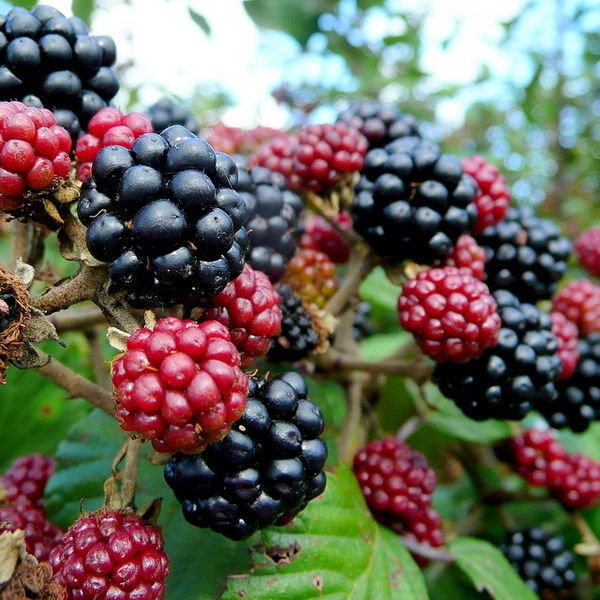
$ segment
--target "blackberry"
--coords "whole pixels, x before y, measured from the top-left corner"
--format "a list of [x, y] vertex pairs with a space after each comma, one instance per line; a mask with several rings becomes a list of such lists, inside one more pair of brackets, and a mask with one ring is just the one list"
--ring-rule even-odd
[[55, 466], [55, 460], [42, 454], [34, 454], [21, 456], [14, 460], [2, 476], [0, 476], [0, 485], [6, 489], [8, 495], [8, 499], [12, 501], [19, 497], [25, 498], [31, 503], [38, 506], [42, 506], [44, 492], [47, 482], [53, 473]]
[[[327, 255], [332, 262], [336, 264], [344, 264], [348, 262], [350, 255], [350, 246], [341, 233], [323, 218], [322, 216], [312, 214], [305, 218], [302, 224], [302, 235], [299, 241], [300, 247], [319, 251]], [[335, 213], [334, 220], [341, 230], [347, 231], [352, 228], [352, 219], [347, 212]]]
[[485, 275], [485, 263], [486, 257], [484, 249], [478, 245], [474, 238], [466, 234], [462, 234], [459, 238], [451, 251], [446, 257], [443, 262], [443, 266], [450, 266], [469, 270], [473, 276], [478, 279], [483, 280]]
[[600, 420], [600, 331], [578, 340], [579, 361], [571, 377], [557, 384], [558, 395], [554, 400], [539, 404], [538, 409], [552, 427], [559, 429], [568, 428], [576, 432], [583, 432], [594, 422]]
[[375, 326], [371, 318], [372, 307], [370, 303], [366, 301], [362, 301], [357, 304], [354, 310], [354, 315], [352, 329], [352, 338], [358, 342], [372, 335], [375, 331]]
[[459, 159], [442, 153], [436, 144], [413, 138], [401, 138], [384, 147], [371, 150], [366, 155], [361, 177], [355, 188], [355, 196], [351, 208], [355, 229], [369, 244], [376, 253], [393, 261], [411, 259], [419, 263], [430, 264], [447, 256], [460, 236], [471, 228], [477, 216], [476, 207], [473, 201], [476, 191], [475, 181], [464, 174]]
[[586, 230], [577, 238], [574, 245], [579, 259], [579, 264], [587, 270], [591, 274], [600, 277], [600, 225]]
[[581, 335], [586, 335], [596, 332], [600, 332], [600, 286], [593, 284], [590, 280], [584, 279], [577, 279], [571, 281], [552, 298], [552, 309], [563, 314], [578, 327]]
[[576, 582], [576, 574], [574, 568], [574, 555], [566, 546], [563, 537], [557, 534], [547, 532], [539, 528], [528, 528], [508, 532], [500, 548], [503, 553], [529, 588], [541, 598], [547, 599], [571, 597], [571, 593]]
[[288, 284], [279, 284], [276, 289], [280, 296], [280, 305], [282, 314], [281, 321], [281, 333], [272, 340], [268, 356], [269, 361], [278, 362], [286, 361], [293, 362], [307, 358], [318, 346], [320, 342], [320, 335], [315, 326], [315, 317], [309, 307], [305, 304], [300, 296]]
[[437, 365], [434, 372], [434, 379], [444, 395], [454, 400], [460, 409], [472, 419], [481, 420], [490, 418], [520, 420], [531, 410], [556, 399], [558, 394], [555, 384], [563, 366], [557, 355], [558, 343], [551, 330], [552, 320], [548, 314], [527, 303], [520, 303], [516, 296], [504, 289], [493, 293], [502, 323], [498, 335], [498, 342], [494, 347], [487, 349], [481, 357], [463, 364], [443, 363]]
[[265, 273], [273, 283], [282, 277], [287, 264], [296, 251], [296, 236], [299, 216], [302, 209], [302, 201], [297, 194], [289, 190], [282, 175], [263, 167], [246, 168], [245, 161], [238, 159], [239, 174], [237, 183], [234, 187], [244, 200], [248, 210], [248, 219], [246, 224], [250, 244], [246, 260], [256, 269]]
[[559, 379], [562, 381], [571, 377], [579, 361], [580, 357], [578, 346], [578, 340], [579, 332], [576, 325], [565, 317], [562, 313], [556, 312], [550, 312], [553, 323], [552, 330], [557, 339], [559, 347], [557, 353], [562, 363], [562, 371]]
[[419, 127], [415, 117], [404, 113], [395, 107], [371, 100], [365, 99], [353, 103], [338, 115], [337, 121], [345, 124], [358, 130], [367, 139], [370, 149], [383, 147], [396, 139], [404, 137], [420, 137]]
[[199, 134], [200, 125], [197, 119], [188, 109], [185, 105], [176, 103], [173, 99], [167, 97], [163, 97], [150, 106], [148, 110], [148, 116], [152, 125], [152, 129], [156, 132], [160, 132], [164, 129], [172, 125], [180, 125], [195, 134]]
[[0, 100], [20, 100], [29, 106], [50, 108], [54, 113], [58, 124], [66, 129], [74, 141], [97, 110], [107, 106], [119, 89], [119, 84], [115, 71], [111, 68], [116, 59], [116, 48], [113, 40], [107, 36], [91, 36], [85, 23], [77, 17], [68, 18], [54, 8], [41, 5], [29, 11], [16, 6], [0, 19], [0, 41], [3, 49], [0, 67]]
[[78, 208], [79, 219], [89, 228], [86, 237], [89, 251], [97, 259], [110, 264], [111, 290], [123, 293], [133, 306], [146, 307], [177, 304], [190, 296], [211, 297], [222, 291], [229, 282], [239, 276], [244, 266], [244, 256], [249, 244], [245, 225], [248, 213], [244, 199], [231, 187], [236, 183], [237, 169], [229, 155], [215, 152], [209, 144], [181, 126], [175, 125], [164, 130], [161, 134], [149, 133], [140, 136], [129, 150], [120, 146], [110, 146], [102, 149], [94, 160], [91, 177], [84, 183]]
[[212, 445], [202, 454], [191, 456], [176, 453], [165, 467], [165, 479], [182, 505], [184, 517], [191, 523], [199, 527], [208, 527], [232, 539], [243, 539], [260, 529], [277, 522], [282, 517], [298, 513], [312, 499], [324, 490], [326, 480], [323, 468], [327, 455], [326, 446], [319, 437], [323, 429], [322, 415], [318, 407], [307, 399], [307, 388], [303, 378], [295, 372], [287, 372], [268, 380], [253, 377], [249, 389], [247, 407], [241, 419], [235, 423], [231, 431], [222, 441]]
[[551, 220], [538, 218], [531, 209], [509, 207], [504, 220], [485, 229], [476, 239], [486, 252], [486, 276], [485, 281], [491, 290], [509, 289], [523, 302], [536, 302], [543, 299], [549, 299], [556, 290], [557, 284], [566, 271], [567, 263], [571, 250], [571, 242], [561, 234], [557, 225]]

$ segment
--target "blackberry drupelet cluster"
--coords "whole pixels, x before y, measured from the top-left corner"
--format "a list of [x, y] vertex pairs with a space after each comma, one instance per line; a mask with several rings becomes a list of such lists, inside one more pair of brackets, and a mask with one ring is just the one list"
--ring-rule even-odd
[[288, 189], [283, 175], [263, 167], [246, 168], [246, 161], [236, 158], [238, 165], [238, 180], [234, 187], [244, 200], [248, 210], [248, 219], [246, 223], [250, 245], [246, 259], [254, 268], [265, 273], [273, 283], [282, 277], [287, 264], [296, 251], [296, 237], [299, 216], [302, 210], [302, 201], [298, 195]]
[[589, 280], [585, 279], [577, 279], [571, 281], [552, 298], [552, 309], [563, 314], [576, 325], [579, 330], [581, 335], [587, 335], [596, 332], [600, 332], [600, 286], [596, 285]]
[[527, 528], [508, 532], [500, 548], [504, 555], [519, 574], [529, 588], [541, 598], [548, 600], [570, 597], [576, 582], [575, 559], [573, 552], [566, 547], [563, 537], [557, 534], [547, 532], [539, 528]]
[[74, 141], [96, 111], [107, 106], [119, 89], [119, 82], [112, 67], [116, 59], [116, 49], [113, 39], [107, 36], [90, 36], [86, 23], [77, 17], [67, 17], [51, 6], [40, 5], [30, 11], [17, 6], [4, 15], [0, 15], [0, 48], [2, 59], [0, 63], [0, 100], [20, 100], [29, 106], [44, 107], [53, 110], [59, 125], [66, 128]]
[[19, 457], [13, 461], [9, 467], [0, 478], [0, 486], [5, 488], [9, 500], [13, 500], [19, 497], [25, 498], [34, 505], [42, 506], [44, 491], [47, 483], [55, 468], [55, 461], [51, 458], [39, 453]]
[[317, 347], [320, 342], [320, 335], [315, 326], [315, 317], [299, 295], [288, 284], [279, 284], [276, 288], [280, 297], [280, 306], [282, 314], [281, 321], [281, 333], [273, 339], [268, 354], [268, 359], [273, 362], [281, 362], [286, 361], [293, 362], [307, 358]]
[[150, 106], [148, 110], [148, 116], [155, 132], [160, 132], [168, 127], [172, 125], [181, 125], [193, 133], [198, 134], [200, 130], [200, 124], [196, 118], [185, 105], [176, 102], [172, 99], [167, 97], [163, 97]]
[[474, 238], [467, 234], [462, 234], [459, 238], [449, 254], [445, 258], [443, 262], [443, 266], [450, 266], [464, 269], [468, 269], [475, 278], [483, 280], [485, 276], [485, 265], [486, 257], [484, 249], [478, 245]]
[[269, 380], [253, 378], [249, 390], [247, 407], [242, 417], [223, 441], [212, 445], [202, 454], [191, 456], [175, 454], [165, 468], [165, 479], [182, 505], [184, 517], [193, 525], [210, 528], [232, 539], [243, 539], [260, 529], [296, 514], [325, 489], [326, 478], [323, 468], [327, 455], [326, 446], [319, 437], [323, 429], [323, 420], [319, 408], [308, 399], [306, 383], [300, 374], [288, 371]]
[[504, 289], [493, 293], [502, 323], [498, 335], [498, 342], [494, 347], [487, 349], [481, 357], [464, 364], [445, 363], [437, 364], [433, 377], [443, 394], [452, 399], [466, 415], [475, 420], [482, 420], [490, 418], [520, 420], [531, 410], [556, 399], [558, 393], [555, 384], [563, 366], [557, 355], [558, 343], [551, 331], [552, 323], [549, 315], [530, 304], [520, 303], [516, 296]]
[[396, 107], [368, 99], [353, 103], [338, 115], [337, 122], [343, 123], [358, 130], [367, 140], [371, 149], [382, 147], [399, 138], [406, 137], [420, 137], [418, 123], [415, 117], [409, 114], [405, 114]]
[[574, 372], [580, 358], [578, 343], [578, 338], [579, 332], [576, 325], [565, 317], [562, 313], [556, 312], [551, 312], [550, 315], [552, 319], [552, 331], [558, 342], [558, 349], [557, 353], [562, 363], [562, 369], [559, 379], [560, 381], [570, 378]]
[[579, 264], [585, 268], [590, 274], [600, 278], [600, 226], [589, 228], [578, 236], [574, 244], [579, 260]]
[[431, 264], [447, 256], [460, 236], [470, 230], [474, 223], [477, 215], [474, 199], [476, 191], [475, 181], [464, 175], [459, 159], [442, 153], [436, 144], [414, 138], [401, 138], [385, 147], [371, 150], [366, 155], [361, 178], [355, 188], [356, 194], [351, 207], [355, 229], [369, 244], [376, 253], [393, 261], [411, 259], [420, 263]]
[[84, 183], [78, 209], [79, 219], [88, 227], [86, 238], [89, 251], [97, 259], [110, 264], [111, 289], [115, 292], [123, 292], [130, 303], [137, 307], [167, 306], [176, 304], [193, 295], [197, 297], [212, 297], [222, 291], [229, 282], [241, 274], [249, 241], [245, 226], [248, 211], [242, 196], [232, 188], [237, 179], [237, 169], [231, 157], [214, 151], [208, 143], [181, 126], [175, 125], [164, 130], [161, 134], [147, 133], [138, 138], [130, 150], [119, 146], [110, 146], [101, 150], [93, 163], [92, 176]]
[[[320, 251], [325, 254], [336, 264], [346, 264], [349, 258], [351, 249], [349, 244], [340, 232], [319, 215], [311, 214], [305, 218], [302, 224], [302, 235], [299, 241], [299, 247]], [[349, 231], [352, 227], [352, 217], [346, 212], [336, 213], [334, 218], [335, 222], [339, 228], [345, 231]]]
[[476, 239], [486, 252], [486, 276], [485, 281], [491, 290], [509, 289], [523, 302], [534, 302], [550, 298], [556, 289], [557, 283], [566, 272], [568, 259], [571, 251], [571, 241], [561, 234], [557, 224], [550, 220], [540, 218], [529, 208], [509, 207], [504, 220], [485, 229]]
[[600, 420], [600, 331], [580, 339], [577, 345], [579, 360], [572, 375], [557, 384], [558, 395], [555, 400], [539, 405], [538, 409], [552, 427], [557, 428], [568, 428], [575, 432], [585, 431], [593, 423]]

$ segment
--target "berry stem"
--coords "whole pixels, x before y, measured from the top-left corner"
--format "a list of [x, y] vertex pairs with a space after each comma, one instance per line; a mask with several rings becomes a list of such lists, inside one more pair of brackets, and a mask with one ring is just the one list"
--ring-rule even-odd
[[400, 535], [403, 545], [413, 554], [431, 560], [440, 561], [446, 563], [453, 563], [457, 559], [449, 552], [446, 549], [438, 547], [434, 548], [426, 544], [422, 544], [417, 542], [411, 537]]
[[11, 225], [12, 231], [12, 244], [10, 261], [9, 265], [9, 269], [14, 272], [19, 258], [25, 263], [28, 263], [30, 258], [30, 252], [33, 234], [33, 225], [30, 223], [23, 223], [15, 219], [13, 220]]
[[362, 412], [363, 386], [366, 381], [366, 375], [358, 373], [353, 373], [348, 387], [348, 398], [349, 404], [348, 413], [340, 435], [339, 448], [339, 454], [342, 462], [351, 463], [356, 452], [364, 445], [366, 433], [362, 427]]
[[123, 331], [130, 333], [142, 326], [130, 311], [120, 302], [111, 295], [105, 285], [98, 290], [94, 301], [101, 310], [109, 324]]
[[319, 215], [334, 229], [338, 232], [351, 247], [355, 247], [360, 245], [363, 243], [362, 238], [351, 229], [343, 229], [335, 218], [337, 211], [326, 208], [327, 204], [319, 195], [311, 191], [306, 194], [306, 199], [309, 206], [313, 211]]
[[86, 248], [86, 236], [85, 231], [78, 219], [72, 214], [71, 210], [68, 206], [60, 211], [60, 215], [63, 220], [63, 224], [59, 234], [60, 242], [69, 241], [73, 249], [67, 250], [64, 243], [61, 243], [61, 255], [67, 260], [81, 260], [81, 254]]
[[121, 485], [121, 499], [123, 507], [134, 507], [135, 492], [137, 484], [137, 477], [142, 440], [141, 438], [129, 438], [127, 444], [125, 456], [125, 465], [122, 472]]
[[401, 441], [405, 441], [412, 435], [425, 423], [425, 419], [419, 415], [414, 415], [407, 420], [401, 427], [397, 432], [395, 437]]
[[102, 324], [106, 325], [106, 318], [98, 307], [93, 305], [84, 305], [84, 306], [68, 309], [55, 313], [49, 317], [49, 321], [53, 324], [59, 333], [67, 331], [84, 329]]
[[39, 357], [51, 360], [48, 364], [37, 369], [42, 375], [69, 392], [71, 398], [82, 398], [99, 408], [113, 417], [115, 413], [114, 405], [111, 393], [80, 375], [58, 360], [48, 355], [42, 351], [38, 350]]

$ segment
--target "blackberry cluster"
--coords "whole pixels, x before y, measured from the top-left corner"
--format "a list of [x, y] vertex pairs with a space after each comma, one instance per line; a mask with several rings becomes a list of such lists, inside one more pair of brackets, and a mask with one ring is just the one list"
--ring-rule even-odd
[[587, 335], [596, 332], [600, 332], [600, 286], [596, 285], [587, 279], [577, 279], [571, 281], [552, 298], [552, 309], [563, 314], [576, 325], [579, 330], [581, 335]]
[[564, 380], [571, 377], [579, 361], [580, 357], [578, 346], [578, 340], [579, 332], [575, 324], [567, 319], [562, 313], [556, 312], [551, 312], [550, 315], [552, 319], [552, 331], [558, 342], [558, 349], [557, 353], [562, 363], [562, 369], [559, 380]]
[[404, 113], [395, 107], [367, 99], [353, 103], [338, 115], [337, 122], [343, 123], [358, 130], [367, 140], [370, 148], [380, 148], [399, 138], [406, 137], [420, 137], [418, 123], [415, 117]]
[[530, 528], [508, 532], [500, 548], [504, 555], [519, 574], [529, 588], [541, 598], [547, 599], [571, 597], [571, 592], [576, 582], [576, 574], [574, 568], [574, 554], [565, 546], [565, 542], [562, 536], [547, 532], [539, 528]]
[[78, 17], [66, 17], [56, 9], [49, 6], [39, 5], [31, 11], [16, 6], [5, 15], [0, 15], [0, 47], [2, 59], [0, 63], [0, 100], [20, 100], [29, 106], [50, 108], [54, 113], [58, 124], [67, 129], [73, 140], [77, 138], [82, 128], [85, 129], [90, 118], [100, 109], [107, 106], [119, 89], [119, 82], [112, 67], [116, 59], [116, 49], [113, 39], [107, 36], [90, 36], [87, 25]]
[[5, 487], [9, 500], [14, 500], [19, 497], [25, 498], [34, 505], [42, 506], [44, 491], [47, 483], [54, 471], [55, 463], [54, 459], [38, 453], [29, 455], [22, 456], [14, 460], [10, 466], [0, 478], [0, 486]]
[[116, 292], [124, 292], [131, 305], [142, 307], [175, 305], [192, 295], [199, 297], [211, 297], [222, 291], [229, 282], [241, 274], [249, 241], [245, 226], [248, 211], [242, 196], [232, 188], [237, 179], [237, 167], [228, 155], [216, 153], [208, 143], [181, 126], [175, 125], [164, 130], [161, 134], [147, 133], [138, 138], [129, 150], [119, 146], [104, 147], [94, 160], [91, 177], [84, 183], [78, 210], [79, 219], [88, 227], [86, 239], [90, 253], [97, 259], [110, 264], [111, 289]]
[[579, 361], [573, 373], [569, 378], [559, 382], [557, 386], [558, 394], [557, 398], [549, 402], [540, 404], [538, 409], [552, 427], [557, 428], [568, 428], [575, 432], [585, 431], [594, 422], [600, 420], [600, 332], [580, 339], [578, 343]]
[[557, 355], [558, 343], [551, 331], [552, 321], [549, 315], [530, 304], [520, 303], [516, 296], [504, 289], [493, 293], [502, 323], [498, 335], [498, 342], [494, 347], [487, 349], [481, 357], [463, 364], [443, 363], [437, 365], [433, 377], [443, 394], [454, 400], [461, 410], [472, 419], [481, 420], [490, 418], [520, 420], [531, 410], [556, 399], [558, 394], [555, 384], [563, 366]]
[[302, 202], [299, 196], [288, 189], [284, 178], [281, 174], [263, 167], [246, 168], [244, 160], [238, 159], [238, 180], [234, 187], [244, 200], [248, 210], [248, 219], [246, 223], [250, 244], [246, 260], [256, 269], [265, 273], [273, 283], [282, 277], [287, 264], [296, 251], [296, 236], [299, 216], [302, 209]]
[[167, 97], [163, 97], [149, 107], [148, 114], [152, 127], [155, 132], [160, 132], [168, 127], [172, 125], [180, 125], [195, 134], [199, 134], [200, 125], [195, 116], [189, 111], [185, 105], [176, 103], [173, 99]]
[[585, 268], [591, 274], [600, 277], [600, 225], [586, 230], [577, 238], [574, 245], [579, 259], [579, 264]]
[[[302, 235], [299, 241], [300, 247], [319, 251], [327, 255], [332, 262], [336, 264], [345, 264], [348, 260], [350, 256], [350, 246], [339, 231], [331, 225], [322, 217], [312, 214], [305, 218], [302, 224]], [[340, 212], [335, 215], [335, 222], [341, 229], [347, 231], [352, 228], [352, 219], [347, 212]]]
[[327, 455], [327, 448], [319, 436], [324, 428], [320, 409], [308, 399], [306, 383], [300, 374], [287, 372], [268, 380], [253, 378], [250, 386], [246, 410], [227, 437], [198, 455], [188, 456], [181, 454], [174, 455], [165, 468], [165, 479], [182, 505], [184, 517], [193, 525], [210, 528], [232, 539], [243, 539], [260, 529], [296, 514], [325, 489], [326, 478], [323, 468]]
[[286, 361], [293, 362], [306, 358], [316, 349], [320, 342], [320, 335], [315, 326], [315, 318], [300, 296], [288, 284], [281, 284], [276, 287], [280, 297], [280, 306], [282, 314], [280, 335], [273, 338], [268, 354], [268, 359], [273, 362], [281, 362]]
[[371, 150], [366, 155], [361, 178], [355, 188], [356, 194], [351, 207], [355, 229], [369, 244], [376, 253], [395, 261], [410, 259], [420, 263], [430, 264], [446, 256], [462, 234], [470, 230], [478, 214], [473, 200], [476, 192], [475, 181], [464, 175], [459, 159], [442, 153], [436, 144], [415, 138], [401, 138], [384, 147]]
[[571, 251], [571, 241], [561, 234], [559, 228], [552, 220], [538, 218], [531, 209], [509, 207], [504, 220], [485, 229], [476, 239], [486, 252], [486, 283], [491, 290], [509, 289], [523, 302], [536, 302], [543, 299], [549, 299], [556, 290], [557, 283], [566, 272], [568, 259]]

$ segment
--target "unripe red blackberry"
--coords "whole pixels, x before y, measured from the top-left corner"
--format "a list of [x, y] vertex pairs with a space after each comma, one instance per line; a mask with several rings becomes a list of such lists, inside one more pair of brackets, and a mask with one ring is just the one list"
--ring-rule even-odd
[[446, 266], [455, 267], [469, 270], [475, 278], [483, 280], [485, 276], [485, 268], [486, 256], [485, 251], [482, 247], [478, 245], [475, 239], [469, 235], [463, 233], [459, 238], [449, 254], [444, 258], [443, 265]]
[[477, 208], [477, 219], [472, 229], [474, 234], [479, 234], [486, 228], [500, 222], [505, 218], [506, 212], [511, 200], [511, 195], [505, 179], [498, 169], [481, 156], [476, 155], [462, 160], [463, 170], [476, 181], [478, 188], [474, 201]]
[[0, 534], [4, 531], [15, 531], [19, 529], [24, 531], [26, 550], [40, 561], [47, 561], [51, 552], [63, 535], [63, 531], [58, 527], [49, 521], [43, 509], [33, 504], [25, 497], [17, 497], [9, 503], [0, 504]]
[[570, 378], [575, 370], [580, 357], [577, 340], [579, 332], [575, 324], [571, 321], [563, 314], [559, 312], [551, 312], [550, 315], [552, 319], [552, 331], [558, 342], [558, 349], [557, 353], [562, 363], [562, 369], [559, 380], [564, 380]]
[[146, 133], [150, 133], [153, 131], [151, 123], [144, 114], [137, 112], [124, 114], [117, 108], [108, 107], [100, 110], [92, 117], [87, 126], [87, 132], [77, 140], [75, 150], [77, 161], [77, 178], [82, 182], [92, 174], [92, 163], [101, 149], [112, 145], [118, 145], [130, 149], [137, 138]]
[[282, 135], [271, 140], [261, 145], [250, 157], [250, 166], [253, 167], [259, 166], [264, 167], [271, 171], [279, 173], [283, 175], [289, 185], [294, 169], [294, 158], [296, 150], [298, 146], [298, 137], [291, 135]]
[[31, 12], [17, 6], [2, 17], [0, 27], [2, 46], [2, 60], [0, 64], [0, 100], [20, 100], [29, 106], [46, 107], [54, 112], [59, 125], [67, 129], [72, 139], [76, 140], [82, 128], [86, 127], [89, 120], [96, 112], [107, 105], [119, 90], [119, 82], [112, 67], [116, 59], [116, 48], [113, 40], [107, 36], [90, 36], [87, 25], [78, 17], [66, 17], [56, 9], [49, 6], [38, 5]]
[[558, 343], [551, 331], [552, 323], [550, 316], [530, 304], [522, 303], [511, 293], [505, 290], [500, 290], [493, 293], [502, 323], [496, 345], [486, 350], [481, 357], [462, 364], [440, 363], [435, 367], [434, 378], [443, 394], [454, 400], [464, 413], [472, 419], [481, 420], [492, 418], [518, 420], [524, 417], [529, 411], [555, 399], [558, 394], [555, 384], [563, 366], [557, 355]]
[[240, 353], [242, 367], [247, 367], [253, 364], [254, 360], [268, 352], [272, 338], [281, 332], [281, 319], [280, 298], [266, 274], [254, 270], [248, 263], [240, 275], [226, 286], [222, 292], [210, 300], [208, 306], [202, 314], [201, 321], [214, 320], [226, 326], [230, 333], [231, 340]]
[[208, 444], [222, 439], [230, 429], [232, 423], [243, 415], [249, 378], [240, 369], [240, 356], [226, 327], [217, 321], [196, 322], [167, 317], [159, 320], [153, 330], [140, 328], [128, 338], [126, 351], [113, 362], [112, 379], [116, 392], [116, 413], [122, 429], [137, 432], [143, 437], [152, 441], [153, 447], [159, 452], [198, 452]]
[[570, 282], [552, 298], [552, 310], [562, 313], [577, 326], [582, 336], [596, 332], [600, 332], [600, 286], [594, 284], [590, 281], [586, 279], [577, 279]]
[[557, 387], [558, 395], [555, 400], [540, 405], [538, 409], [553, 428], [568, 428], [575, 432], [583, 432], [593, 423], [600, 420], [600, 331], [580, 339], [577, 343], [577, 349], [578, 361], [573, 374], [567, 379], [558, 382]]
[[103, 508], [97, 511], [82, 515], [66, 532], [64, 536], [51, 553], [49, 561], [54, 571], [55, 580], [66, 588], [69, 600], [160, 600], [164, 598], [167, 576], [169, 572], [169, 561], [165, 551], [162, 536], [158, 528], [145, 522], [142, 518], [129, 511]]
[[359, 131], [368, 141], [369, 149], [382, 147], [399, 138], [406, 137], [420, 137], [418, 123], [414, 116], [403, 113], [395, 107], [371, 100], [360, 100], [352, 104], [338, 115], [337, 122], [343, 123]]
[[600, 226], [585, 230], [576, 240], [574, 246], [579, 258], [579, 264], [585, 268], [591, 274], [600, 277]]
[[280, 334], [273, 339], [268, 354], [268, 359], [273, 362], [287, 361], [292, 362], [307, 358], [317, 347], [320, 342], [320, 335], [316, 328], [315, 318], [309, 305], [288, 284], [279, 284], [276, 288], [280, 296], [280, 306], [282, 314]]
[[309, 249], [300, 249], [288, 264], [282, 282], [290, 285], [303, 299], [322, 309], [336, 291], [339, 286], [334, 264], [329, 257], [321, 252]]
[[551, 495], [567, 508], [576, 510], [597, 505], [600, 500], [600, 463], [587, 456], [581, 455], [569, 455], [566, 460], [567, 470], [555, 479], [550, 489]]
[[14, 500], [19, 497], [25, 498], [31, 503], [38, 506], [42, 504], [45, 487], [55, 468], [55, 461], [51, 458], [42, 454], [37, 453], [19, 457], [13, 461], [9, 467], [0, 478], [0, 486], [4, 487], [7, 491], [9, 500]]
[[285, 372], [269, 380], [253, 378], [249, 389], [246, 409], [241, 419], [234, 424], [230, 433], [221, 441], [208, 447], [202, 454], [191, 456], [176, 453], [165, 467], [165, 479], [182, 505], [184, 516], [191, 523], [199, 527], [208, 527], [232, 539], [242, 539], [271, 524], [279, 524], [282, 517], [287, 520], [304, 508], [309, 501], [323, 492], [327, 480], [323, 468], [327, 455], [327, 448], [319, 436], [323, 429], [322, 415], [318, 407], [307, 399], [307, 386], [302, 376], [295, 372]]
[[492, 347], [496, 344], [501, 323], [496, 307], [496, 303], [485, 284], [465, 271], [452, 267], [443, 267], [422, 271], [414, 278], [405, 283], [397, 304], [400, 323], [404, 329], [412, 333], [423, 352], [438, 362], [448, 361], [462, 363], [481, 356], [486, 349]]
[[549, 299], [556, 290], [557, 283], [565, 273], [572, 245], [569, 239], [562, 235], [556, 223], [548, 219], [538, 218], [531, 209], [510, 207], [504, 220], [487, 228], [474, 238], [486, 251], [485, 282], [491, 290], [508, 289], [523, 302], [536, 302], [543, 299]]
[[71, 162], [68, 154], [71, 148], [71, 139], [67, 131], [58, 125], [54, 116], [48, 109], [29, 107], [20, 102], [0, 102], [0, 207], [8, 210], [19, 208], [23, 205], [23, 195], [27, 192], [38, 192], [48, 187], [57, 180], [67, 178], [70, 172]]
[[[151, 122], [152, 130], [159, 132], [172, 125], [180, 125], [195, 134], [199, 134], [200, 126], [196, 118], [185, 105], [176, 103], [170, 97], [163, 97], [157, 101], [148, 108], [148, 116]], [[215, 148], [220, 151], [226, 151], [219, 148]]]
[[[300, 247], [316, 250], [326, 254], [334, 264], [344, 264], [348, 261], [350, 254], [350, 246], [339, 231], [338, 231], [322, 217], [317, 215], [309, 215], [302, 224], [303, 234], [299, 242]], [[336, 213], [335, 220], [340, 228], [347, 231], [352, 228], [352, 219], [347, 212]]]
[[574, 555], [566, 546], [565, 540], [560, 535], [547, 532], [539, 528], [524, 529], [509, 531], [501, 545], [500, 549], [528, 587], [540, 598], [551, 600], [556, 600], [560, 598], [571, 598], [577, 577], [574, 569], [575, 565]]
[[436, 144], [416, 138], [407, 137], [398, 139], [384, 148], [374, 148], [367, 153], [351, 208], [355, 228], [377, 254], [395, 262], [410, 259], [423, 264], [433, 264], [447, 256], [460, 236], [470, 230], [476, 218], [476, 208], [473, 202], [476, 189], [475, 181], [464, 174], [459, 159], [442, 153]]

